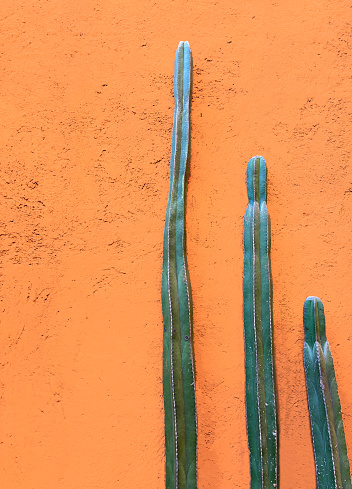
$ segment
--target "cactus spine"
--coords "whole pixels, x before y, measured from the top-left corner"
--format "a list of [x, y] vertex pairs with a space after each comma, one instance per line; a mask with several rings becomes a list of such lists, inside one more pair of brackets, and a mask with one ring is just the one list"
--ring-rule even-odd
[[166, 489], [197, 489], [196, 459], [197, 431], [192, 334], [192, 306], [191, 291], [186, 256], [185, 221], [185, 199], [190, 147], [190, 106], [192, 79], [192, 57], [188, 42], [181, 42], [176, 51], [174, 85], [175, 105], [170, 170], [170, 184], [164, 231], [162, 289], [162, 304], [164, 328], [163, 351], [163, 386], [165, 417], [166, 483]]
[[243, 237], [244, 250], [243, 293], [244, 333], [245, 341], [246, 404], [248, 445], [250, 454], [251, 489], [278, 488], [278, 455], [277, 420], [274, 375], [273, 346], [272, 331], [273, 327], [272, 314], [272, 288], [270, 254], [271, 243], [270, 228], [270, 220], [266, 203], [266, 165], [263, 157], [258, 156], [250, 159], [247, 169], [247, 190], [249, 202], [245, 213]]
[[339, 397], [333, 362], [326, 336], [324, 310], [322, 301], [316, 297], [308, 297], [304, 304], [303, 319], [304, 323], [305, 339], [303, 352], [307, 391], [316, 471], [317, 489], [351, 489], [350, 471]]

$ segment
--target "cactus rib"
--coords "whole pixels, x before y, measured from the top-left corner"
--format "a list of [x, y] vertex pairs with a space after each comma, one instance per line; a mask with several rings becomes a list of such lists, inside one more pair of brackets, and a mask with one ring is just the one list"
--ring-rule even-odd
[[335, 374], [333, 361], [326, 337], [324, 309], [322, 301], [316, 297], [308, 297], [304, 304], [303, 318], [305, 335], [305, 340], [303, 353], [307, 392], [316, 471], [317, 489], [351, 489], [351, 483], [350, 470], [341, 411], [341, 407]]
[[247, 169], [247, 189], [249, 202], [245, 213], [243, 234], [244, 256], [243, 285], [243, 307], [245, 350], [246, 396], [247, 430], [250, 459], [251, 489], [278, 488], [278, 463], [277, 420], [275, 390], [272, 331], [273, 327], [272, 314], [272, 288], [270, 254], [271, 243], [270, 236], [270, 219], [266, 204], [266, 166], [264, 158], [258, 156], [250, 159]]
[[166, 486], [167, 489], [197, 489], [196, 460], [197, 430], [192, 332], [192, 301], [186, 254], [185, 225], [185, 200], [190, 149], [190, 108], [192, 77], [192, 57], [188, 42], [181, 42], [176, 52], [174, 85], [175, 89], [175, 105], [170, 168], [170, 183], [164, 230], [162, 287], [162, 304], [164, 328], [163, 351], [163, 386], [165, 417]]

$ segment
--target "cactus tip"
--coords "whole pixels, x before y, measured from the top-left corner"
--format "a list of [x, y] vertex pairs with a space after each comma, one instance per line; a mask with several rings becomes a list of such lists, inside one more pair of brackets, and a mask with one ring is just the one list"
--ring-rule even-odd
[[266, 200], [266, 174], [267, 172], [265, 159], [261, 156], [253, 156], [249, 161], [247, 167], [247, 188], [248, 198], [251, 203], [255, 200], [261, 203]]
[[320, 298], [315, 296], [308, 296], [304, 302], [303, 315], [304, 330], [305, 336], [305, 341], [312, 347], [315, 341], [321, 341], [324, 343], [326, 340], [324, 307], [322, 302]]

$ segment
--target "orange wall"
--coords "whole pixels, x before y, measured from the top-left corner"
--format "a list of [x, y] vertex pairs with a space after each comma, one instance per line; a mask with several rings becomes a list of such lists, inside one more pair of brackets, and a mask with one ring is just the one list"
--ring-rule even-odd
[[302, 311], [305, 296], [320, 295], [325, 305], [328, 337], [334, 358], [350, 457], [352, 453], [352, 310], [352, 249], [351, 78], [352, 12], [349, 1], [263, 0], [143, 0], [38, 0], [34, 1], [6, 0], [0, 6], [1, 87], [0, 178], [1, 193], [0, 474], [2, 489], [164, 489], [161, 280], [163, 226], [168, 190], [173, 104], [173, 60], [179, 40], [189, 40], [194, 55], [194, 90], [192, 112], [192, 149], [187, 221], [189, 266], [194, 300], [194, 325], [199, 433], [199, 489], [249, 488], [249, 466], [245, 423], [242, 309], [242, 222], [246, 205], [245, 170], [250, 156], [263, 154], [268, 164], [268, 205], [272, 220], [275, 343], [280, 432], [281, 489], [305, 489], [316, 484], [302, 361], [303, 332]]

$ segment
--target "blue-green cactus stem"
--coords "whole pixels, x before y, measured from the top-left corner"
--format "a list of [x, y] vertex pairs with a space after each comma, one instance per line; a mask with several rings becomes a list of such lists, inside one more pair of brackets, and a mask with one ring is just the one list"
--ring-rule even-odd
[[270, 220], [266, 204], [266, 166], [264, 158], [258, 156], [250, 159], [247, 169], [247, 189], [249, 202], [246, 211], [244, 221], [244, 239], [243, 303], [245, 350], [246, 395], [247, 430], [250, 459], [251, 489], [257, 489], [278, 488], [278, 439], [277, 414], [275, 390], [273, 352], [272, 287], [270, 256], [271, 241]]
[[303, 353], [310, 418], [316, 471], [317, 489], [351, 489], [351, 483], [350, 470], [341, 411], [341, 406], [337, 386], [333, 362], [328, 343], [326, 338], [324, 308], [321, 300], [316, 297], [308, 297], [304, 304], [303, 318], [305, 335], [305, 340]]
[[192, 80], [192, 57], [188, 42], [181, 42], [176, 52], [174, 85], [175, 89], [175, 106], [170, 167], [170, 184], [164, 231], [162, 289], [162, 302], [164, 329], [163, 352], [163, 384], [165, 419], [166, 481], [166, 489], [197, 489], [196, 457], [197, 441], [197, 430], [192, 331], [192, 301], [186, 254], [185, 219], [185, 201], [190, 149], [190, 107]]

